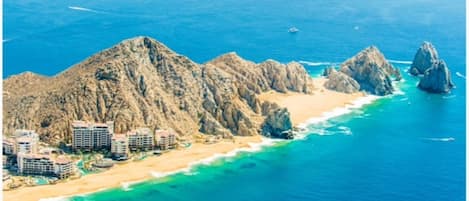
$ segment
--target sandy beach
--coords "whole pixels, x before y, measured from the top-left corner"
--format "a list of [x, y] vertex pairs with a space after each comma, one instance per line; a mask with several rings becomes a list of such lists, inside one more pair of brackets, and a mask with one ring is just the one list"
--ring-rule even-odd
[[217, 153], [221, 154], [225, 154], [231, 151], [242, 148], [250, 148], [252, 143], [261, 143], [262, 139], [261, 136], [254, 136], [252, 137], [236, 137], [235, 142], [229, 141], [224, 141], [213, 144], [203, 144], [197, 143], [192, 145], [189, 149], [177, 150], [172, 151], [157, 157], [150, 157], [144, 160], [136, 162], [131, 162], [120, 165], [116, 165], [109, 170], [101, 173], [86, 175], [79, 179], [53, 185], [48, 185], [32, 187], [25, 187], [20, 189], [9, 191], [4, 191], [4, 200], [36, 201], [42, 198], [65, 197], [73, 195], [82, 194], [98, 191], [103, 189], [122, 186], [123, 183], [130, 182], [140, 181], [153, 178], [152, 174], [159, 173], [171, 172], [186, 168], [192, 163], [212, 156]]
[[[83, 176], [82, 178], [58, 184], [32, 187], [26, 187], [10, 191], [4, 191], [4, 200], [34, 201], [44, 198], [65, 197], [80, 194], [84, 194], [94, 192], [108, 188], [119, 187], [128, 182], [140, 181], [153, 178], [155, 173], [164, 173], [177, 171], [188, 167], [195, 162], [212, 157], [216, 154], [225, 154], [241, 148], [250, 148], [262, 142], [262, 136], [254, 136], [252, 137], [235, 137], [235, 142], [229, 141], [223, 141], [213, 144], [194, 144], [190, 149], [175, 150], [157, 157], [150, 157], [141, 161], [117, 165], [105, 172]], [[366, 95], [362, 93], [348, 94], [340, 93], [322, 88], [325, 79], [321, 78], [315, 78], [314, 82], [316, 90], [310, 95], [295, 93], [282, 94], [277, 92], [265, 92], [258, 97], [263, 101], [269, 100], [289, 109], [293, 123], [297, 125], [304, 122], [313, 117], [320, 117], [326, 112], [346, 106], [361, 97]]]
[[274, 91], [270, 91], [262, 94], [259, 97], [261, 101], [269, 101], [274, 102], [283, 107], [287, 107], [290, 113], [293, 124], [297, 125], [305, 122], [311, 118], [320, 117], [326, 112], [332, 111], [337, 108], [341, 108], [351, 104], [358, 99], [365, 96], [365, 94], [361, 92], [350, 94], [342, 93], [326, 89], [322, 86], [326, 80], [325, 78], [314, 78], [314, 86], [316, 89], [313, 94], [293, 93], [279, 93]]

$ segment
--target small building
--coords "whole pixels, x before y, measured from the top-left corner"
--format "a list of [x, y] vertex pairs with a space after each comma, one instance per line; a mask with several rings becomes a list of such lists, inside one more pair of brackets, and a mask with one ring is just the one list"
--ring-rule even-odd
[[165, 130], [156, 130], [155, 133], [156, 147], [160, 149], [160, 150], [164, 150], [171, 149], [175, 148], [176, 144], [176, 135], [173, 131]]
[[73, 134], [72, 135], [72, 146], [74, 150], [92, 151], [94, 150], [109, 149], [111, 146], [111, 139], [113, 131], [113, 122], [107, 122], [106, 124], [102, 123], [89, 123], [81, 121], [76, 121], [72, 123]]
[[129, 148], [131, 151], [142, 150], [152, 150], [152, 149], [154, 145], [154, 137], [149, 128], [138, 128], [138, 129], [131, 131], [127, 133], [128, 139]]
[[11, 155], [15, 153], [15, 144], [14, 140], [5, 138], [3, 140], [2, 146], [3, 144], [2, 150], [4, 155]]
[[128, 150], [129, 145], [127, 136], [124, 134], [114, 134], [111, 141], [111, 152], [113, 156], [114, 159], [122, 159], [127, 158]]

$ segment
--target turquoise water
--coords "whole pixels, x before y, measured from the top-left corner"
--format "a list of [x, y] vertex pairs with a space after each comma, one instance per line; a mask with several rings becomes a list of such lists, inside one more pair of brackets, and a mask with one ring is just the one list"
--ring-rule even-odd
[[[71, 200], [253, 200], [280, 200], [285, 201], [308, 200], [325, 200], [388, 201], [393, 200], [456, 201], [465, 199], [465, 78], [457, 76], [456, 71], [465, 76], [465, 24], [464, 1], [372, 1], [277, 1], [149, 1], [42, 1], [50, 3], [35, 3], [31, 1], [10, 1], [4, 2], [4, 73], [3, 78], [27, 70], [52, 76], [85, 58], [124, 39], [138, 35], [149, 35], [163, 42], [176, 51], [202, 63], [222, 53], [236, 51], [240, 56], [259, 62], [271, 57], [284, 63], [292, 60], [314, 62], [305, 66], [311, 75], [318, 75], [327, 64], [341, 62], [372, 43], [378, 46], [388, 59], [406, 61], [411, 60], [422, 41], [427, 40], [433, 43], [450, 68], [457, 88], [449, 95], [431, 95], [416, 89], [417, 78], [404, 74], [405, 82], [398, 84], [403, 94], [383, 98], [353, 112], [309, 127], [309, 134], [306, 138], [288, 143], [284, 142], [255, 153], [243, 153], [233, 158], [216, 160], [213, 164], [194, 167], [193, 171], [156, 179], [122, 188], [112, 189], [84, 196], [75, 196]], [[290, 26], [295, 26], [301, 30], [296, 34], [286, 33]], [[92, 10], [72, 10], [68, 6], [78, 6]], [[395, 64], [404, 71], [410, 64]]]

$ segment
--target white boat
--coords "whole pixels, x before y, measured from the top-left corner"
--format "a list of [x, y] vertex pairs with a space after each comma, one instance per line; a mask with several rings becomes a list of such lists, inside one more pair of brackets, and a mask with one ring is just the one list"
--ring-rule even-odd
[[288, 31], [290, 33], [295, 33], [299, 31], [299, 29], [295, 27], [291, 27]]

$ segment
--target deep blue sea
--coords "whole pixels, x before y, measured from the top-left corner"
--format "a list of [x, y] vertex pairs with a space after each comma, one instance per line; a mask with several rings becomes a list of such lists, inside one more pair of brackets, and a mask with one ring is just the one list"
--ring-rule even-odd
[[[98, 201], [131, 200], [139, 201], [175, 200], [292, 201], [307, 200], [330, 201], [393, 201], [397, 200], [430, 201], [454, 201], [465, 200], [465, 90], [465, 41], [465, 1], [415, 0], [376, 1], [306, 0], [280, 0], [172, 1], [117, 0], [109, 1], [4, 0], [3, 78], [25, 71], [31, 71], [46, 75], [54, 75], [89, 56], [122, 40], [140, 35], [147, 35], [155, 38], [174, 50], [201, 64], [223, 53], [235, 51], [244, 58], [259, 62], [270, 58], [283, 62], [302, 61], [312, 76], [316, 76], [331, 63], [340, 63], [370, 45], [375, 45], [404, 72], [423, 41], [431, 41], [451, 70], [457, 88], [447, 95], [432, 95], [416, 89], [418, 78], [404, 74], [405, 81], [397, 84], [402, 92], [390, 97], [384, 97], [348, 114], [309, 126], [308, 135], [303, 139], [287, 142], [280, 142], [256, 152], [242, 153], [234, 157], [218, 159], [209, 165], [198, 165], [190, 171], [129, 186], [71, 198], [73, 200], [94, 200]], [[293, 35], [286, 31], [294, 25], [301, 31]]]

